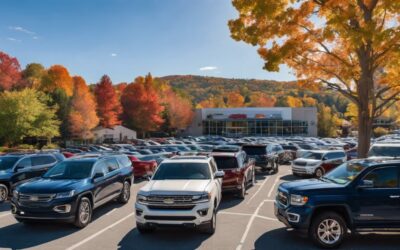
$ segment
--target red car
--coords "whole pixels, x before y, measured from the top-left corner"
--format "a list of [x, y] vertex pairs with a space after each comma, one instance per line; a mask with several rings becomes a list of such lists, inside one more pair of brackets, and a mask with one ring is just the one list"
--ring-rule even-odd
[[142, 159], [146, 157], [145, 156], [141, 157], [142, 156], [138, 156], [128, 155], [128, 158], [131, 160], [135, 179], [138, 178], [144, 178], [149, 177], [153, 175], [157, 167], [157, 161], [152, 159], [153, 160]]
[[245, 199], [246, 190], [249, 185], [254, 185], [256, 180], [255, 179], [255, 164], [254, 160], [247, 158], [245, 152], [240, 151], [235, 153], [223, 152], [213, 152], [212, 155], [217, 165], [218, 170], [223, 170], [225, 173], [223, 180], [222, 187], [222, 191], [235, 191], [241, 199]]

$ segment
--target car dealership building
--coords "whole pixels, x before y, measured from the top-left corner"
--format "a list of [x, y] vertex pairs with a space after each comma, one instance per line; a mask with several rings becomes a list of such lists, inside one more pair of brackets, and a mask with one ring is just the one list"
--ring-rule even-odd
[[263, 108], [259, 107], [248, 107], [244, 108], [213, 108], [197, 109], [192, 123], [185, 132], [185, 134], [194, 136], [205, 135], [218, 135], [231, 137], [248, 136], [317, 136], [317, 109], [313, 107], [296, 108], [282, 107]]

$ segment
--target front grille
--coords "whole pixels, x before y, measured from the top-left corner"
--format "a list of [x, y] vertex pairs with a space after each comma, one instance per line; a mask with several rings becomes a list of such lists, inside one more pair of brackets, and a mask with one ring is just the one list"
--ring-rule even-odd
[[180, 206], [170, 205], [166, 206], [158, 205], [149, 205], [147, 206], [149, 209], [162, 210], [191, 210], [196, 206], [192, 205], [184, 205]]
[[276, 198], [278, 203], [285, 207], [287, 207], [289, 205], [288, 194], [284, 192], [280, 191], [279, 190]]
[[306, 166], [307, 164], [307, 162], [300, 161], [296, 161], [295, 160], [294, 165], [301, 166]]
[[192, 196], [190, 195], [172, 195], [174, 196], [168, 195], [152, 195], [147, 198], [147, 202], [150, 204], [167, 204], [171, 205], [174, 204], [188, 204], [192, 203]]
[[147, 215], [143, 217], [148, 220], [157, 220], [174, 221], [191, 221], [196, 219], [196, 217], [192, 216], [151, 216]]
[[51, 201], [55, 196], [55, 194], [21, 194], [23, 193], [19, 194], [19, 201], [24, 202], [32, 202], [43, 203]]

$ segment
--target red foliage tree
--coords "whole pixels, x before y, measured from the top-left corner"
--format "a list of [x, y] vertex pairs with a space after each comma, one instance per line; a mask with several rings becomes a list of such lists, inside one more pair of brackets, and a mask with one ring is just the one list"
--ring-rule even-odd
[[192, 121], [194, 114], [192, 104], [190, 100], [181, 96], [170, 89], [164, 92], [163, 102], [166, 108], [169, 119], [169, 124], [171, 129], [185, 129]]
[[0, 51], [0, 90], [4, 91], [5, 90], [9, 90], [16, 86], [19, 82], [21, 78], [21, 72], [20, 65], [17, 59], [9, 56], [9, 55], [5, 53]]
[[100, 119], [100, 126], [107, 128], [111, 128], [117, 125], [121, 124], [119, 117], [122, 112], [121, 104], [114, 88], [111, 81], [110, 76], [104, 75], [96, 86], [94, 92], [96, 97], [97, 105], [97, 109], [98, 115]]
[[154, 87], [153, 77], [149, 73], [145, 78], [141, 77], [136, 78], [134, 82], [128, 85], [124, 90], [121, 97], [121, 101], [123, 108], [123, 114], [124, 122], [127, 126], [143, 132], [144, 134], [149, 131], [156, 131], [163, 122], [163, 120], [160, 113], [165, 109], [160, 103], [159, 97]]

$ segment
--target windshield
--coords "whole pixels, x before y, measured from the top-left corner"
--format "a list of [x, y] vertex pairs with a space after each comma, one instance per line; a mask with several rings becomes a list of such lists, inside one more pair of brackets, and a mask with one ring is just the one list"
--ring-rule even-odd
[[344, 185], [352, 181], [364, 168], [364, 166], [358, 163], [353, 163], [350, 162], [342, 164], [322, 177], [322, 179], [324, 179], [329, 180], [338, 184], [340, 184]]
[[370, 150], [368, 154], [369, 157], [377, 156], [392, 157], [400, 157], [400, 145], [398, 146], [373, 146]]
[[217, 167], [219, 170], [226, 169], [234, 169], [239, 167], [238, 164], [237, 160], [235, 157], [221, 156], [214, 156], [214, 159], [217, 165]]
[[67, 162], [62, 162], [58, 164], [52, 168], [48, 171], [46, 173], [43, 177], [44, 178], [55, 179], [83, 179], [88, 178], [90, 177], [92, 172], [93, 162], [81, 161], [65, 161]]
[[264, 146], [244, 146], [242, 149], [245, 151], [247, 155], [265, 155], [266, 153], [266, 147]]
[[11, 169], [19, 159], [19, 157], [2, 156], [4, 157], [0, 157], [0, 171]]
[[323, 156], [323, 153], [310, 152], [306, 153], [303, 157], [302, 155], [302, 158], [309, 159], [321, 160]]
[[181, 163], [176, 162], [172, 163], [164, 163], [160, 165], [155, 174], [152, 180], [204, 180], [211, 179], [209, 167], [207, 163], [191, 163], [183, 162]]

